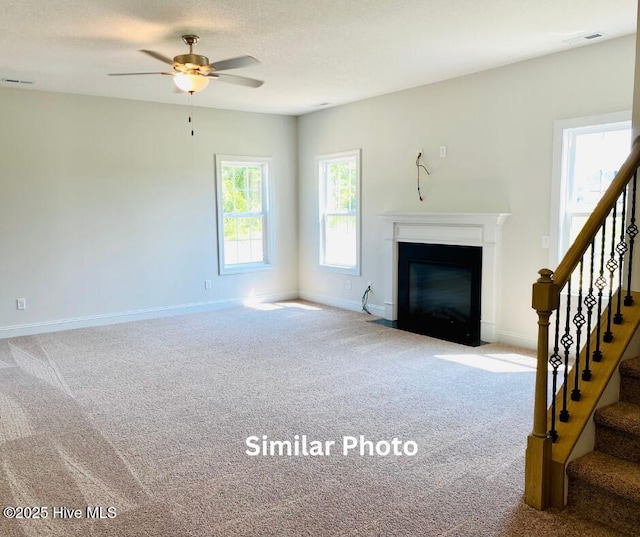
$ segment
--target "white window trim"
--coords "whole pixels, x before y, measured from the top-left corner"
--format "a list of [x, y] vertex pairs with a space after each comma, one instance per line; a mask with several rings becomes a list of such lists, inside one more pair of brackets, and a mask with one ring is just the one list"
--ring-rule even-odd
[[566, 160], [567, 156], [562, 153], [565, 143], [566, 131], [570, 129], [631, 121], [632, 117], [632, 111], [623, 111], [612, 113], [575, 118], [566, 120], [559, 120], [554, 122], [552, 177], [550, 202], [549, 247], [549, 268], [555, 270], [561, 259], [559, 250], [561, 237], [560, 233], [562, 222], [561, 207], [565, 207], [566, 189], [564, 174], [567, 164]]
[[[319, 268], [325, 271], [358, 276], [361, 274], [361, 236], [362, 232], [361, 223], [361, 149], [321, 155], [316, 158], [316, 165], [318, 184], [318, 202], [316, 205], [318, 212], [317, 216], [318, 228], [318, 264]], [[354, 157], [356, 160], [356, 186], [357, 192], [356, 211], [356, 262], [355, 266], [351, 267], [342, 266], [323, 263], [325, 242], [325, 230], [324, 221], [325, 215], [322, 210], [325, 206], [324, 197], [325, 197], [324, 178], [322, 167], [325, 162], [339, 160]]]
[[[221, 155], [215, 154], [216, 186], [217, 237], [218, 265], [220, 275], [232, 275], [273, 269], [273, 233], [271, 229], [272, 196], [271, 191], [272, 157]], [[265, 179], [262, 183], [263, 220], [263, 237], [264, 261], [231, 265], [227, 266], [225, 262], [224, 253], [224, 216], [222, 204], [222, 164], [237, 164], [244, 165], [259, 164], [265, 166]]]

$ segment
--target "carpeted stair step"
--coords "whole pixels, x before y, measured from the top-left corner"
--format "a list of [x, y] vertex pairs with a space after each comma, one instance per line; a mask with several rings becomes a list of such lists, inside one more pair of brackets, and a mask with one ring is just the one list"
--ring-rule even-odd
[[619, 531], [629, 535], [638, 535], [638, 527], [640, 519], [640, 465], [595, 451], [570, 462], [567, 466], [567, 474], [569, 478], [569, 493], [568, 504], [572, 506], [584, 517], [601, 522]]
[[594, 421], [596, 425], [595, 442], [595, 450], [635, 463], [640, 464], [640, 405], [624, 402], [618, 402], [599, 409], [594, 413]]
[[636, 357], [622, 362], [619, 369], [621, 377], [620, 394], [620, 400], [640, 405], [640, 357]]

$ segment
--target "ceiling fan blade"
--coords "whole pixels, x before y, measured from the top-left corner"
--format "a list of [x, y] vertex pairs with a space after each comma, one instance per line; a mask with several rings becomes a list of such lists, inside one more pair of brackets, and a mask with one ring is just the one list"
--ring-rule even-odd
[[257, 59], [251, 56], [241, 56], [235, 58], [227, 59], [212, 63], [210, 65], [214, 70], [219, 71], [233, 69], [255, 65], [261, 63]]
[[173, 65], [174, 61], [161, 54], [157, 52], [149, 50], [145, 50], [143, 49], [140, 51], [169, 65]]
[[137, 73], [109, 73], [108, 76], [121, 76], [142, 75], [158, 75], [156, 74], [165, 75], [170, 75], [172, 76], [176, 73], [164, 72], [141, 72]]
[[221, 80], [219, 81], [250, 87], [257, 88], [263, 85], [264, 81], [259, 80], [251, 78], [228, 74], [214, 72], [208, 75], [211, 78], [215, 78]]

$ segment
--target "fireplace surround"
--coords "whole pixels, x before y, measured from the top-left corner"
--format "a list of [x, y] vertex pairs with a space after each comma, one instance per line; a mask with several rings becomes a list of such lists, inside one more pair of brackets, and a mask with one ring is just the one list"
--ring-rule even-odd
[[398, 271], [400, 243], [476, 247], [481, 249], [480, 292], [480, 317], [479, 321], [480, 339], [486, 342], [493, 342], [497, 340], [496, 329], [499, 289], [499, 259], [502, 225], [510, 214], [504, 213], [389, 213], [381, 215], [383, 226], [383, 239], [384, 287], [385, 307], [384, 318], [390, 321], [398, 321]]

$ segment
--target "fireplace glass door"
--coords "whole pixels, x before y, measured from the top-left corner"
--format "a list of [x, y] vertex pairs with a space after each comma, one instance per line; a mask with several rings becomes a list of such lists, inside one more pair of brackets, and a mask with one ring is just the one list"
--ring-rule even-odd
[[439, 338], [474, 346], [480, 345], [481, 282], [482, 248], [476, 247], [414, 243], [399, 243], [398, 290], [398, 328]]

